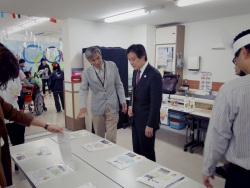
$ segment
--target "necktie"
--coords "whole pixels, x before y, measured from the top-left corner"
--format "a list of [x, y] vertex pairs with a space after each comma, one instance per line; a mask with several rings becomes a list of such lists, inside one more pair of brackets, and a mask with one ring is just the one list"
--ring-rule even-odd
[[138, 70], [136, 78], [136, 86], [140, 80], [140, 75], [141, 71], [139, 70]]

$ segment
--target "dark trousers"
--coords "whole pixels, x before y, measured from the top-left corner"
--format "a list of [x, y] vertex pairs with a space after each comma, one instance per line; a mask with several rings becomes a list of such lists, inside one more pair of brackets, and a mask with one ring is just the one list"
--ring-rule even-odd
[[21, 110], [24, 108], [24, 95], [21, 91], [20, 96], [18, 96], [18, 101], [17, 102], [19, 106], [20, 111]]
[[[11, 143], [14, 147], [16, 145], [23, 144], [25, 141], [25, 126], [18, 124], [14, 122], [12, 123], [7, 123], [6, 126], [8, 133]], [[18, 168], [15, 164], [15, 169], [18, 170]]]
[[46, 92], [45, 87], [47, 82], [48, 90], [50, 90], [49, 83], [49, 79], [42, 79], [42, 86], [43, 94], [47, 93]]
[[226, 181], [225, 188], [250, 188], [250, 170], [243, 169], [243, 168], [231, 163], [229, 167], [228, 175]]
[[132, 135], [133, 147], [133, 151], [138, 154], [144, 156], [150, 160], [154, 161], [155, 162], [156, 160], [154, 147], [155, 143], [155, 132], [154, 130], [153, 137], [150, 138], [146, 137], [145, 132], [139, 132], [134, 125], [133, 127], [132, 125]]
[[[63, 111], [64, 109], [64, 100], [63, 91], [59, 92], [53, 92], [54, 102], [55, 100], [55, 106], [57, 111], [61, 111], [61, 105], [62, 107]], [[59, 100], [59, 96], [60, 98], [61, 104], [60, 106]]]
[[25, 131], [25, 126], [18, 124], [14, 122], [12, 123], [7, 123], [6, 126], [10, 140], [12, 145], [14, 146], [16, 145], [23, 144], [25, 140], [25, 135], [24, 137]]

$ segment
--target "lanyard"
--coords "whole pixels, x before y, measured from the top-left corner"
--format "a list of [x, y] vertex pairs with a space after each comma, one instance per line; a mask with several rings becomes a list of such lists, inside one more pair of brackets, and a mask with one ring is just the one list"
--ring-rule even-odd
[[104, 87], [105, 78], [105, 74], [106, 66], [104, 61], [103, 60], [104, 66], [104, 76], [103, 83], [101, 80], [98, 74], [97, 73], [95, 67], [94, 69], [97, 76], [103, 87]]

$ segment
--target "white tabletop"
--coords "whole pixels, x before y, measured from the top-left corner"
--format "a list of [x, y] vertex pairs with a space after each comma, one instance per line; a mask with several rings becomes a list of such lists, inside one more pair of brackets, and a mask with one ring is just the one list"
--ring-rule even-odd
[[211, 110], [201, 109], [197, 109], [189, 114], [193, 115], [202, 116], [202, 117], [211, 118], [211, 113], [212, 111]]
[[190, 115], [194, 115], [201, 116], [209, 118], [211, 117], [211, 112], [213, 111], [204, 109], [198, 108], [193, 109], [195, 110], [188, 109], [184, 109], [184, 106], [183, 105], [175, 106], [167, 106], [165, 105], [161, 107], [166, 108], [168, 108], [170, 110], [175, 110], [180, 112], [189, 113]]
[[193, 112], [195, 110], [188, 109], [184, 109], [184, 106], [182, 105], [174, 106], [170, 106], [170, 105], [166, 107], [169, 109], [174, 110], [182, 112], [189, 113]]
[[[72, 140], [71, 142], [72, 148], [72, 152], [86, 162], [119, 184], [123, 187], [128, 188], [148, 188], [148, 186], [135, 180], [139, 177], [142, 176], [148, 172], [161, 165], [146, 159], [125, 169], [121, 170], [110, 164], [106, 160], [129, 151], [126, 149], [117, 145], [113, 147], [106, 149], [93, 152], [90, 152], [81, 146], [85, 144], [100, 140], [100, 137], [93, 134], [93, 135], [88, 136]], [[176, 187], [179, 188], [204, 188], [203, 185], [193, 180], [190, 179]], [[54, 137], [53, 139], [57, 140]]]
[[[59, 177], [38, 185], [37, 187], [40, 188], [56, 187], [65, 188], [75, 188], [80, 186], [89, 182], [96, 183], [98, 188], [100, 187], [115, 188], [121, 187], [115, 182], [114, 182], [101, 173], [84, 162], [77, 156], [73, 155], [73, 159], [75, 164], [76, 170], [73, 172], [63, 176]], [[52, 140], [48, 138], [36, 141], [27, 143], [21, 145], [10, 147], [10, 153], [17, 153], [23, 151], [31, 150], [39, 147], [46, 146], [51, 147], [52, 154], [38, 158], [20, 162], [18, 164], [21, 170], [26, 174], [29, 172], [34, 171], [56, 164], [63, 161], [61, 155], [58, 144]]]

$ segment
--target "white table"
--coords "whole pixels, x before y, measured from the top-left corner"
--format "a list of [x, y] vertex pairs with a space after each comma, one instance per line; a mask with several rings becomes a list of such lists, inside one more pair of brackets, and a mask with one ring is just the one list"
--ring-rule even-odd
[[[89, 182], [96, 183], [98, 187], [113, 188], [117, 188], [121, 187], [115, 182], [108, 178], [104, 175], [84, 162], [77, 156], [73, 155], [73, 159], [75, 164], [76, 169], [74, 172], [64, 175], [41, 184], [37, 186], [33, 185], [33, 184], [29, 179], [26, 174], [29, 172], [38, 170], [58, 163], [63, 161], [61, 155], [58, 144], [52, 140], [48, 138], [15, 146], [10, 147], [10, 152], [13, 153], [30, 150], [43, 146], [47, 146], [51, 148], [52, 154], [38, 158], [20, 162], [16, 163], [19, 167], [21, 175], [22, 171], [30, 183], [32, 187], [43, 188], [54, 188], [58, 187], [63, 188], [75, 188], [80, 186]], [[18, 186], [13, 186], [16, 187]]]
[[197, 109], [189, 114], [199, 116], [203, 117], [210, 118], [211, 118], [211, 112], [213, 111], [209, 110], [201, 109]]
[[[93, 152], [90, 152], [81, 146], [88, 143], [97, 141], [101, 139], [99, 136], [92, 134], [92, 135], [72, 140], [71, 139], [72, 152], [77, 156], [94, 168], [96, 169], [123, 187], [128, 188], [146, 188], [150, 187], [146, 185], [135, 180], [139, 177], [142, 176], [148, 172], [161, 165], [158, 164], [147, 159], [144, 160], [125, 169], [121, 170], [112, 165], [105, 161], [108, 159], [129, 151], [129, 150], [117, 145], [113, 147], [106, 149]], [[193, 180], [189, 179], [189, 180], [176, 187], [178, 188], [204, 188], [203, 185]], [[52, 137], [53, 140], [57, 141], [56, 137]]]

